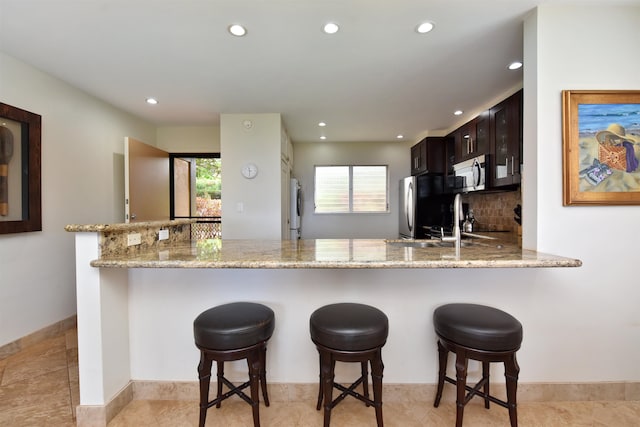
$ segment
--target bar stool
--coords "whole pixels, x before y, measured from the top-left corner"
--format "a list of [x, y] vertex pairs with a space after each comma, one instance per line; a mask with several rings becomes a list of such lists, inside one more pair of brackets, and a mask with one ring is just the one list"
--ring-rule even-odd
[[[318, 350], [320, 361], [320, 378], [317, 408], [319, 411], [324, 399], [324, 427], [329, 427], [330, 423], [331, 410], [348, 395], [352, 396], [375, 408], [378, 427], [383, 427], [382, 406], [382, 379], [384, 366], [382, 361], [381, 350], [385, 343], [388, 335], [388, 318], [383, 312], [376, 308], [367, 305], [354, 303], [339, 303], [324, 306], [313, 312], [310, 318], [310, 335]], [[346, 362], [361, 362], [361, 375], [349, 388], [334, 382], [335, 361]], [[374, 400], [369, 399], [368, 380], [368, 363], [371, 367]], [[343, 392], [333, 401], [332, 392], [334, 387]], [[363, 394], [354, 391], [361, 383], [363, 387]]]
[[[433, 319], [435, 331], [438, 337], [439, 367], [438, 387], [434, 404], [437, 408], [440, 402], [445, 381], [455, 385], [457, 389], [456, 404], [456, 427], [462, 427], [464, 406], [476, 395], [484, 398], [486, 409], [493, 402], [508, 409], [511, 426], [517, 427], [517, 413], [516, 394], [519, 369], [516, 359], [516, 352], [520, 347], [523, 336], [522, 325], [518, 320], [506, 312], [490, 307], [474, 304], [449, 304], [438, 307], [434, 312]], [[489, 366], [490, 362], [503, 362], [505, 367], [507, 403], [490, 395], [489, 382]], [[482, 378], [473, 388], [466, 385], [468, 359], [482, 361]], [[456, 381], [446, 375], [448, 351], [456, 354]]]
[[[270, 308], [260, 304], [247, 302], [235, 302], [211, 308], [201, 313], [194, 321], [194, 331], [195, 343], [201, 352], [200, 362], [198, 366], [200, 389], [200, 411], [199, 426], [204, 427], [208, 408], [215, 406], [219, 408], [222, 401], [236, 394], [252, 406], [254, 427], [259, 427], [259, 388], [261, 384], [265, 406], [269, 406], [266, 381], [266, 344], [273, 332], [275, 324], [274, 313]], [[224, 362], [247, 359], [250, 380], [240, 385], [236, 386], [224, 377]], [[212, 361], [217, 361], [217, 397], [209, 402], [209, 391]], [[249, 386], [251, 398], [241, 391]], [[222, 395], [222, 384], [227, 386], [230, 390]]]

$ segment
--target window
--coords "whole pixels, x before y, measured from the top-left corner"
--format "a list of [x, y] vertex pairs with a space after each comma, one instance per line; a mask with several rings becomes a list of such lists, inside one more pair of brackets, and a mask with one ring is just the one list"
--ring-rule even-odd
[[315, 189], [314, 200], [316, 213], [373, 213], [388, 212], [388, 189], [387, 166], [315, 166]]

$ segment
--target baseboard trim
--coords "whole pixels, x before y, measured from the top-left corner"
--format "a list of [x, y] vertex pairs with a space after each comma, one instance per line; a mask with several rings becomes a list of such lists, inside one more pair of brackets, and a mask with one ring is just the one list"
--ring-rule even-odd
[[112, 400], [105, 405], [78, 405], [76, 408], [76, 426], [81, 427], [104, 427], [134, 399], [134, 387], [133, 382], [129, 382]]
[[55, 337], [60, 335], [68, 330], [76, 328], [77, 320], [76, 314], [72, 316], [67, 318], [27, 335], [7, 344], [0, 346], [0, 360], [8, 357], [28, 347], [41, 342], [47, 339]]
[[[595, 383], [518, 383], [518, 402], [579, 401], [640, 401], [640, 382], [597, 382]], [[133, 400], [197, 400], [199, 395], [198, 382], [133, 381]], [[404, 384], [383, 384], [383, 395], [385, 401], [393, 401], [404, 402], [410, 401], [421, 402], [429, 402], [433, 400], [436, 390], [436, 384]], [[317, 398], [318, 388], [317, 383], [308, 384], [278, 383], [269, 383], [269, 396], [272, 401], [288, 402], [313, 400]], [[491, 390], [497, 397], [506, 398], [506, 389], [503, 383], [491, 383]], [[443, 399], [455, 401], [455, 387], [446, 384]], [[210, 387], [214, 389], [215, 381]]]
[[[77, 406], [77, 427], [106, 427], [107, 423], [129, 403], [134, 400], [192, 400], [196, 405], [199, 398], [199, 387], [197, 381], [174, 382], [166, 381], [132, 381], [105, 406]], [[518, 402], [585, 401], [640, 401], [640, 382], [599, 382], [595, 383], [518, 383]], [[409, 402], [427, 404], [432, 404], [436, 389], [436, 384], [383, 384], [383, 402]], [[269, 398], [271, 402], [316, 402], [319, 384], [268, 383]], [[455, 402], [455, 387], [446, 385], [442, 398], [442, 402]], [[506, 400], [504, 383], [492, 383], [491, 388], [495, 396]], [[213, 381], [210, 388], [215, 391], [215, 385]]]

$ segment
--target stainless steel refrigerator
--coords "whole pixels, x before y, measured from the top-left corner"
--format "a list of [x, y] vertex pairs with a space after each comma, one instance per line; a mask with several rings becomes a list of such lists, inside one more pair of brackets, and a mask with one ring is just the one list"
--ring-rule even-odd
[[302, 205], [302, 195], [301, 186], [298, 180], [293, 177], [290, 181], [290, 189], [291, 193], [290, 198], [290, 239], [295, 240], [301, 238], [301, 227]]
[[443, 176], [426, 174], [424, 175], [406, 177], [400, 180], [399, 197], [399, 238], [416, 239], [428, 237], [428, 227], [445, 227], [450, 226], [449, 212], [452, 195], [443, 194]]

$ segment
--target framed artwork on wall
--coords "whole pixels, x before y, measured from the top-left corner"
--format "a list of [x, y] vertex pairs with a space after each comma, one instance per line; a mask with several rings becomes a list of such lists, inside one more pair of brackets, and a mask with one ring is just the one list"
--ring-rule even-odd
[[563, 90], [562, 96], [563, 152], [563, 202], [564, 206], [575, 205], [633, 205], [640, 204], [640, 91], [588, 90]]
[[0, 102], [0, 234], [4, 234], [35, 231], [42, 231], [41, 210], [41, 116]]

